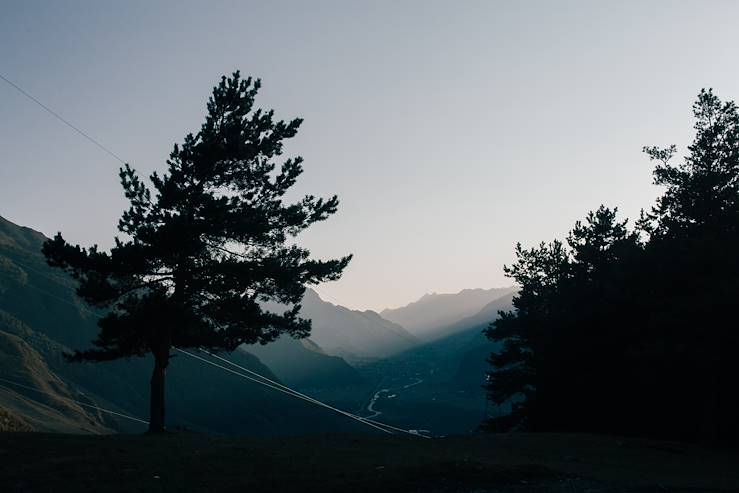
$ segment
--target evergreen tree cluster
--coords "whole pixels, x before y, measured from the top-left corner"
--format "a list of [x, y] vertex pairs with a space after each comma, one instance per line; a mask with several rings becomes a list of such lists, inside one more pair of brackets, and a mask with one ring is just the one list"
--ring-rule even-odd
[[504, 312], [485, 332], [499, 347], [489, 356], [488, 396], [495, 404], [510, 406], [510, 414], [489, 420], [484, 426], [494, 430], [517, 428], [542, 431], [577, 431], [626, 434], [739, 445], [739, 397], [735, 389], [739, 366], [739, 325], [735, 308], [739, 300], [739, 112], [734, 102], [723, 102], [710, 90], [702, 90], [693, 107], [696, 135], [683, 160], [675, 164], [676, 147], [643, 149], [656, 164], [653, 182], [664, 190], [651, 211], [642, 215], [633, 229], [617, 218], [617, 210], [601, 207], [576, 224], [564, 242], [557, 240], [528, 249], [516, 246], [517, 261], [504, 269], [522, 288], [514, 300], [514, 311]]

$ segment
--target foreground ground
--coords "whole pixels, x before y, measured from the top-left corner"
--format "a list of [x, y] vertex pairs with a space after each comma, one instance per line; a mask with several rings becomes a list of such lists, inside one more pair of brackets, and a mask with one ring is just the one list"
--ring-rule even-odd
[[153, 437], [130, 435], [91, 436], [27, 433], [0, 433], [0, 492], [117, 492], [258, 491], [281, 492], [304, 491], [337, 491], [500, 492], [679, 492], [739, 492], [739, 455], [673, 443], [586, 435], [556, 434], [520, 434], [464, 436], [427, 440], [415, 437], [355, 436], [338, 435], [277, 438], [218, 437], [185, 433]]

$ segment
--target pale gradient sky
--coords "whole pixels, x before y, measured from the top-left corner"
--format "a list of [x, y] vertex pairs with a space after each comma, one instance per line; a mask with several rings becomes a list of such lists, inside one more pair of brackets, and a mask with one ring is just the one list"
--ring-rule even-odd
[[[306, 170], [297, 192], [340, 196], [340, 212], [300, 238], [319, 257], [356, 254], [342, 280], [318, 288], [330, 300], [355, 308], [381, 309], [405, 304], [428, 292], [454, 292], [465, 288], [509, 285], [501, 266], [512, 261], [515, 242], [527, 245], [565, 235], [574, 222], [603, 202], [633, 219], [659, 192], [651, 184], [651, 165], [641, 151], [642, 145], [686, 145], [691, 137], [690, 105], [701, 87], [712, 86], [723, 99], [739, 99], [739, 66], [737, 62], [739, 2], [683, 2], [474, 2], [470, 1], [318, 2], [41, 2], [0, 0], [0, 71], [144, 173], [163, 169], [171, 146], [201, 124], [209, 91], [221, 75], [237, 69], [263, 79], [259, 106], [274, 108], [280, 118], [305, 117], [301, 133], [286, 150], [304, 156]], [[125, 203], [117, 179], [115, 161], [0, 81], [0, 215], [50, 235], [61, 229], [69, 241], [109, 246]]]

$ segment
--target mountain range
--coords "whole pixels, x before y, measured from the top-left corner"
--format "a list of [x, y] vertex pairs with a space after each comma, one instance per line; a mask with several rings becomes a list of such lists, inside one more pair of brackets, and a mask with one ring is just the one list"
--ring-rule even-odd
[[[149, 381], [152, 363], [148, 357], [94, 364], [68, 363], [61, 354], [74, 348], [86, 348], [97, 332], [96, 315], [76, 297], [73, 279], [47, 265], [40, 252], [45, 235], [0, 218], [0, 379], [0, 410], [20, 426], [27, 425], [37, 430], [52, 431], [76, 429], [91, 432], [107, 430], [131, 431], [143, 429], [144, 425], [113, 416], [80, 409], [72, 400], [82, 401], [134, 417], [146, 417], [148, 413]], [[271, 434], [362, 429], [360, 425], [329, 412], [175, 353], [167, 378], [169, 426], [223, 433]], [[242, 366], [276, 381], [278, 377], [255, 356], [246, 351], [236, 351], [227, 357]], [[346, 370], [348, 365], [337, 364], [336, 358], [300, 346], [312, 359], [315, 368], [340, 366]], [[44, 412], [30, 412], [32, 403]], [[79, 427], [80, 419], [87, 424]]]
[[[415, 421], [448, 432], [467, 431], [479, 417], [479, 403], [484, 401], [480, 385], [486, 369], [485, 358], [493, 346], [480, 332], [501, 310], [510, 309], [514, 288], [472, 289], [453, 294], [430, 294], [402, 308], [379, 312], [354, 310], [323, 300], [317, 291], [307, 289], [302, 301], [301, 316], [312, 320], [313, 329], [309, 339], [281, 338], [268, 345], [243, 346], [226, 357], [241, 366], [341, 408], [381, 417], [392, 424], [407, 426]], [[0, 429], [101, 433], [144, 430], [145, 424], [99, 410], [104, 409], [142, 419], [148, 415], [148, 386], [152, 364], [149, 357], [94, 364], [68, 363], [62, 353], [87, 346], [97, 332], [97, 314], [75, 296], [75, 281], [57, 269], [49, 268], [40, 252], [45, 235], [0, 218]], [[168, 370], [167, 386], [169, 426], [218, 433], [279, 434], [324, 431], [359, 431], [365, 428], [355, 422], [177, 353]], [[376, 394], [378, 386], [391, 384], [404, 391], [402, 397], [390, 392]], [[400, 320], [413, 329], [407, 331]]]
[[380, 312], [381, 316], [404, 327], [415, 336], [425, 339], [433, 339], [444, 333], [445, 329], [480, 311], [488, 304], [504, 296], [516, 291], [517, 287], [505, 287], [503, 288], [481, 289], [466, 289], [457, 293], [443, 294], [432, 293], [426, 294], [416, 301], [400, 308], [386, 309]]
[[380, 357], [387, 357], [417, 345], [419, 341], [402, 326], [384, 318], [376, 312], [369, 310], [364, 311], [354, 310], [324, 301], [314, 289], [307, 288], [302, 302], [301, 316], [313, 320], [311, 340], [328, 353], [342, 356], [351, 361], [357, 361]]

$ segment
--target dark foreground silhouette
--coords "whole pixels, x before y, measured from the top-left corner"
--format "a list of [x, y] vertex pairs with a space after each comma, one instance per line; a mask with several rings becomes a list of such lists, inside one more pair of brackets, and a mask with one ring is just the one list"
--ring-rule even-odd
[[617, 217], [616, 210], [602, 206], [577, 223], [564, 242], [558, 240], [529, 249], [516, 246], [516, 262], [504, 269], [522, 288], [513, 300], [514, 311], [505, 312], [488, 328], [487, 335], [500, 346], [491, 356], [488, 388], [494, 404], [512, 403], [512, 413], [490, 420], [489, 427], [497, 429], [523, 428], [530, 431], [570, 431], [645, 436], [739, 447], [739, 394], [733, 391], [739, 371], [739, 338], [736, 321], [736, 304], [739, 292], [739, 107], [703, 90], [693, 106], [695, 137], [682, 160], [674, 159], [677, 147], [644, 149], [655, 162], [654, 183], [662, 187], [662, 194], [650, 211], [643, 213], [633, 229]]
[[185, 433], [152, 436], [128, 435], [91, 436], [29, 433], [0, 433], [0, 483], [4, 492], [117, 492], [146, 491], [167, 492], [204, 491], [320, 491], [519, 492], [660, 492], [667, 491], [718, 492], [739, 491], [739, 455], [670, 442], [576, 434], [491, 434], [430, 439], [357, 435], [328, 435], [304, 437], [266, 438], [222, 437]]
[[[50, 266], [62, 268], [80, 283], [76, 294], [91, 306], [108, 310], [98, 322], [99, 332], [90, 349], [75, 350], [68, 359], [79, 362], [99, 362], [152, 355], [155, 363], [150, 382], [149, 433], [165, 431], [165, 379], [171, 358], [178, 348], [205, 348], [215, 351], [233, 352], [243, 344], [267, 343], [285, 334], [299, 339], [310, 334], [311, 322], [298, 316], [306, 285], [338, 279], [352, 255], [333, 260], [315, 260], [292, 240], [302, 231], [337, 212], [337, 196], [324, 199], [309, 195], [294, 203], [286, 203], [285, 196], [303, 171], [301, 157], [279, 161], [285, 140], [295, 136], [303, 120], [275, 121], [274, 112], [254, 108], [255, 98], [261, 85], [260, 80], [242, 79], [238, 71], [229, 78], [223, 76], [208, 102], [206, 119], [199, 132], [187, 135], [182, 145], [175, 145], [163, 174], [153, 173], [149, 178], [153, 188], [127, 163], [119, 171], [120, 182], [131, 205], [122, 215], [117, 227], [123, 236], [109, 252], [67, 244], [60, 232], [41, 248]], [[283, 305], [276, 313], [263, 308], [266, 301]]]

